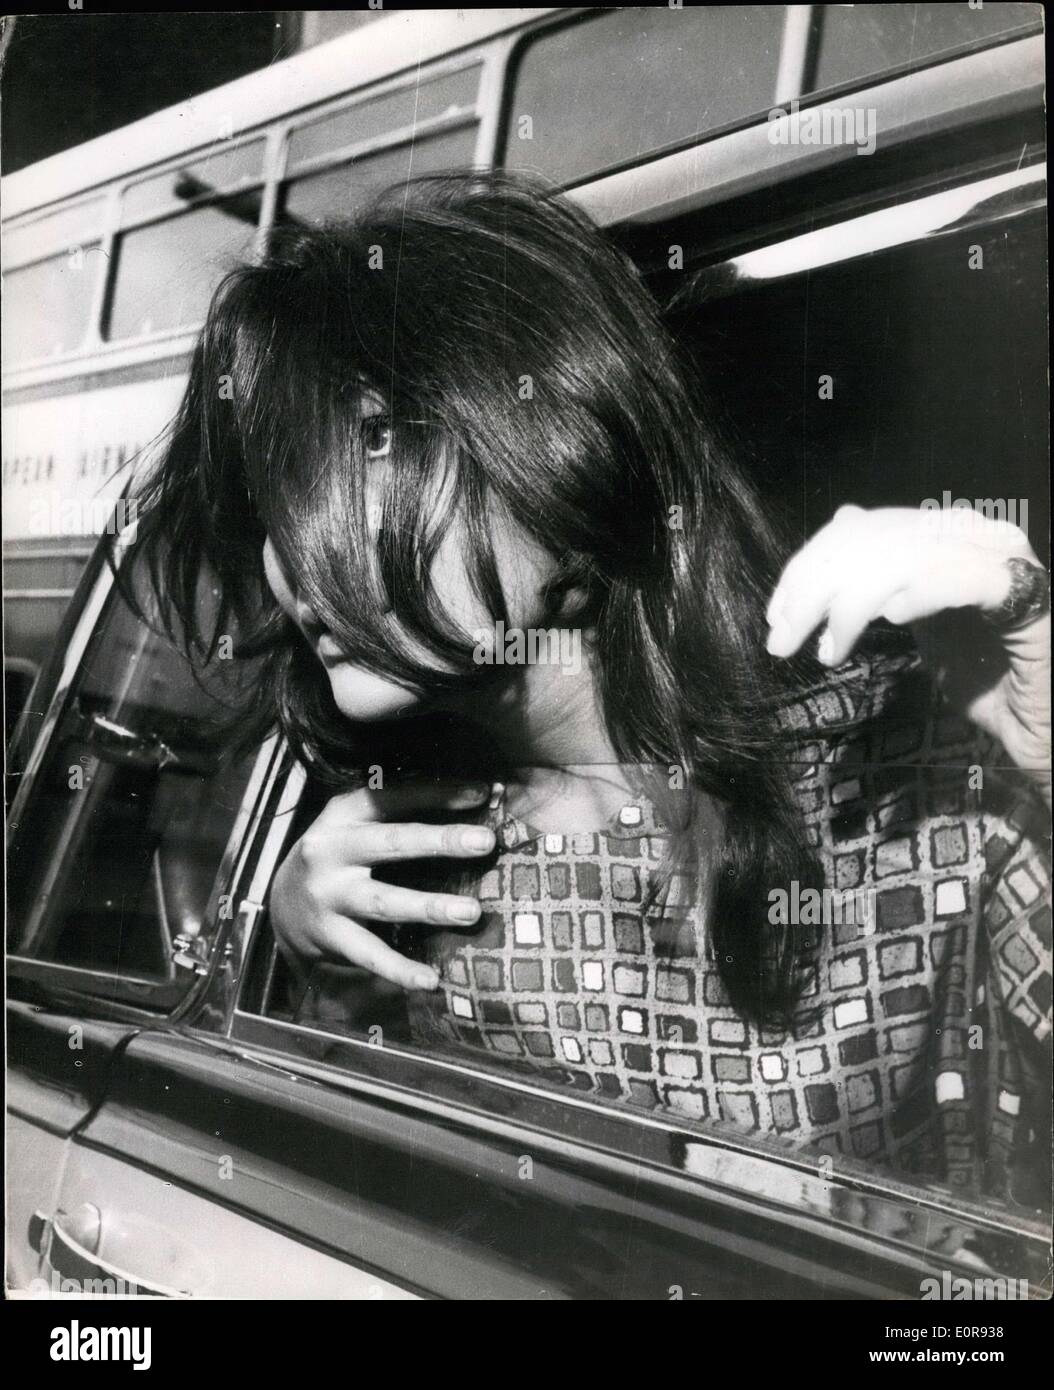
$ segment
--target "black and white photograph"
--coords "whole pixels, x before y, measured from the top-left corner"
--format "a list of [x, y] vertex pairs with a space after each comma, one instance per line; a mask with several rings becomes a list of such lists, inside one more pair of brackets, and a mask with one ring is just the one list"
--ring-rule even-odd
[[165, 1313], [177, 1302], [686, 1301], [752, 1304], [723, 1331], [729, 1356], [788, 1358], [794, 1303], [867, 1305], [840, 1372], [886, 1363], [1013, 1363], [1014, 1336], [1052, 1295], [1050, 502], [1044, 6], [1015, 3], [193, 11], [111, 10], [76, 1], [2, 18], [3, 666], [6, 752], [6, 1303], [44, 1364], [122, 1362], [138, 1371], [181, 1364], [198, 1319]]

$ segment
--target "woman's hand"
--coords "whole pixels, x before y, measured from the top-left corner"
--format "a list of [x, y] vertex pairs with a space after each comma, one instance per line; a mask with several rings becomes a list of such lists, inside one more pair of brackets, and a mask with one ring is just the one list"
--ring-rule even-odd
[[479, 860], [495, 846], [494, 831], [480, 825], [406, 822], [411, 813], [478, 809], [491, 792], [485, 784], [471, 787], [414, 781], [385, 790], [359, 790], [334, 796], [284, 860], [275, 877], [270, 894], [270, 914], [277, 942], [297, 974], [304, 979], [315, 962], [323, 959], [358, 965], [406, 989], [433, 989], [439, 978], [431, 967], [406, 959], [373, 934], [370, 923], [419, 923], [466, 926], [478, 920], [481, 908], [477, 898], [419, 891], [384, 883], [373, 877], [373, 869], [386, 863], [443, 857]]
[[946, 610], [968, 608], [994, 613], [1007, 598], [1012, 577], [1006, 561], [1015, 557], [1038, 564], [1025, 534], [1016, 526], [973, 512], [940, 513], [904, 508], [870, 510], [847, 505], [789, 561], [770, 600], [768, 651], [779, 658], [794, 654], [818, 626], [824, 625], [817, 652], [820, 662], [834, 667], [846, 659], [866, 626], [880, 616], [895, 624], [920, 623], [945, 613], [945, 618], [920, 632], [920, 645], [935, 666], [946, 694], [969, 718], [997, 738], [1015, 762], [1049, 783], [1050, 737], [1050, 613], [1012, 632], [1000, 633], [979, 623], [970, 632]]

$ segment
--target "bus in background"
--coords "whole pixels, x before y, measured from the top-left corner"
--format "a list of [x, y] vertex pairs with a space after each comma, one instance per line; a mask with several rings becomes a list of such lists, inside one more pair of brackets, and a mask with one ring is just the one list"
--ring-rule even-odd
[[[372, 190], [430, 170], [498, 166], [532, 169], [567, 187], [590, 187], [584, 200], [600, 221], [617, 224], [634, 202], [632, 179], [605, 183], [597, 175], [640, 167], [661, 152], [707, 157], [708, 178], [691, 178], [693, 205], [728, 206], [810, 169], [846, 164], [854, 148], [779, 149], [771, 140], [770, 108], [856, 88], [1023, 37], [1042, 28], [1041, 7], [1026, 4], [779, 6], [775, 5], [636, 9], [481, 9], [396, 12], [203, 95], [21, 170], [3, 180], [3, 434], [5, 671], [9, 726], [22, 708], [99, 532], [135, 522], [116, 505], [133, 468], [157, 449], [184, 389], [190, 353], [213, 290], [227, 268], [260, 252], [273, 226], [348, 214]], [[939, 96], [950, 124], [970, 103], [950, 88]], [[741, 224], [737, 242], [750, 245], [749, 224]]]

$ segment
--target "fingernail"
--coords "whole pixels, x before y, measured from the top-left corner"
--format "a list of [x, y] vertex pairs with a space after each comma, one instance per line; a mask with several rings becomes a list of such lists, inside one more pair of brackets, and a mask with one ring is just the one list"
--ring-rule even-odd
[[488, 794], [489, 789], [486, 784], [468, 784], [459, 788], [456, 794], [456, 798], [468, 801], [478, 801]]
[[817, 658], [823, 664], [830, 664], [832, 660], [834, 648], [834, 641], [833, 636], [829, 629], [825, 629], [822, 634], [819, 640], [817, 650]]
[[493, 839], [492, 832], [484, 827], [471, 827], [465, 829], [461, 834], [460, 841], [462, 848], [472, 851], [482, 851], [491, 849]]
[[784, 629], [778, 627], [771, 630], [766, 641], [766, 649], [770, 655], [780, 657], [787, 656], [792, 649], [792, 640]]
[[475, 921], [479, 913], [479, 905], [475, 900], [466, 899], [451, 904], [448, 909], [448, 915], [454, 920], [466, 923], [471, 923]]
[[414, 975], [411, 982], [413, 988], [424, 990], [432, 990], [436, 988], [438, 984], [438, 975], [433, 971], [423, 971]]

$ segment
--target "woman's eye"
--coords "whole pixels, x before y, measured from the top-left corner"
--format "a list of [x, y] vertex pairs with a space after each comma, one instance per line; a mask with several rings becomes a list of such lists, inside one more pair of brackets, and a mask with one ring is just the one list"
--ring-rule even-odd
[[386, 415], [376, 415], [363, 420], [361, 428], [361, 439], [364, 452], [368, 458], [379, 458], [389, 455], [391, 443], [391, 432], [390, 421]]

